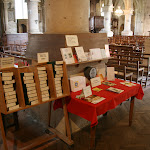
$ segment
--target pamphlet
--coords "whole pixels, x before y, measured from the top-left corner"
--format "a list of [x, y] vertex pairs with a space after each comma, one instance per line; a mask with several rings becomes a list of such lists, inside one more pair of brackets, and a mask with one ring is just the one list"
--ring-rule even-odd
[[109, 91], [120, 94], [121, 93], [125, 90], [118, 89], [113, 87], [110, 87], [106, 90]]
[[109, 86], [113, 86], [117, 84], [107, 81], [103, 81], [105, 82], [102, 82], [102, 84]]
[[128, 87], [136, 86], [136, 84], [126, 81], [124, 82], [120, 82], [120, 84], [122, 84]]

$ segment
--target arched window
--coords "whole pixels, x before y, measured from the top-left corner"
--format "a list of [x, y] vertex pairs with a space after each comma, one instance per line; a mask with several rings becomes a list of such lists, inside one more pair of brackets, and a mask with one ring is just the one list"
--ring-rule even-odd
[[27, 2], [26, 4], [25, 0], [15, 0], [15, 18], [18, 19], [28, 19], [27, 6]]

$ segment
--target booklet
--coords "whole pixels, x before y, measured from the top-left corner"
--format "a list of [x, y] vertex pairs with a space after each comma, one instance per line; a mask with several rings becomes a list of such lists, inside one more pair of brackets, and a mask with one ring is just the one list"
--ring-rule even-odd
[[75, 47], [75, 49], [77, 56], [79, 62], [86, 61], [87, 61], [87, 58], [84, 52], [84, 51], [83, 47]]
[[105, 82], [102, 82], [102, 84], [109, 86], [113, 86], [117, 84], [107, 81], [103, 81]]
[[109, 88], [105, 90], [109, 91], [120, 94], [121, 93], [125, 90], [118, 89], [113, 87], [109, 87]]
[[84, 99], [84, 100], [88, 102], [90, 102], [94, 104], [96, 104], [104, 100], [106, 98], [95, 95], [92, 95], [87, 97]]
[[136, 84], [126, 81], [124, 82], [120, 82], [120, 84], [122, 84], [128, 87], [136, 86]]

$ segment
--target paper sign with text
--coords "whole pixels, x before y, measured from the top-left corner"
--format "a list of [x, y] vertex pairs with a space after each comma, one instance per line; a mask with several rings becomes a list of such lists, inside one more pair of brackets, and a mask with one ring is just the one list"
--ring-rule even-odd
[[4, 58], [0, 58], [0, 64], [1, 68], [9, 68], [14, 67], [14, 57], [6, 57]]
[[68, 46], [70, 47], [79, 46], [78, 38], [77, 35], [65, 35], [67, 47]]
[[49, 56], [48, 52], [43, 52], [45, 53], [37, 53], [37, 55], [38, 63], [42, 63], [49, 62]]
[[83, 91], [85, 98], [92, 95], [92, 92], [90, 84], [89, 86], [88, 86], [84, 88], [83, 87]]
[[94, 77], [96, 78], [92, 78], [91, 81], [91, 86], [94, 87], [101, 85], [101, 82], [100, 77]]
[[114, 81], [115, 80], [115, 76], [114, 67], [107, 67], [107, 80], [110, 81]]

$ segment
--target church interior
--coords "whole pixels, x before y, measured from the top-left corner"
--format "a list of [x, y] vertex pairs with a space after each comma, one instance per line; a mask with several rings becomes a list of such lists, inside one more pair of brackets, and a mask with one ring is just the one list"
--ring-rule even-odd
[[0, 150], [106, 150], [150, 150], [150, 131], [149, 127], [150, 121], [150, 106], [149, 95], [150, 84], [149, 80], [150, 70], [150, 5], [149, 0], [0, 0], [0, 104]]

